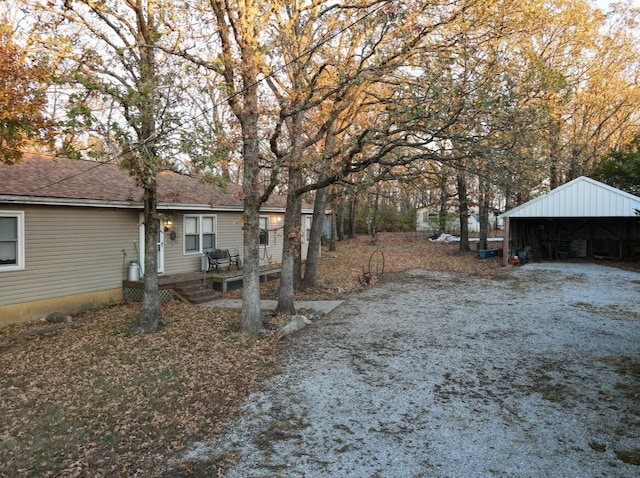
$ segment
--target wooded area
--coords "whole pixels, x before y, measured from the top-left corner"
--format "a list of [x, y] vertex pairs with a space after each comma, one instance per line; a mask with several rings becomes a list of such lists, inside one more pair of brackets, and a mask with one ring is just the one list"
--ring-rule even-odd
[[[300, 201], [316, 201], [312, 240], [319, 244], [325, 209], [334, 214], [334, 241], [356, 234], [356, 215], [374, 238], [382, 216], [389, 215], [390, 228], [404, 229], [416, 207], [428, 206], [444, 215], [458, 213], [463, 237], [470, 208], [479, 211], [483, 239], [490, 216], [582, 175], [598, 175], [601, 181], [616, 176], [616, 186], [638, 188], [639, 50], [637, 31], [639, 11], [623, 1], [604, 13], [587, 0], [408, 0], [285, 1], [151, 0], [13, 0], [2, 3], [0, 154], [4, 162], [14, 162], [26, 148], [120, 163], [145, 190], [146, 252], [153, 251], [158, 220], [155, 178], [164, 168], [201, 177], [213, 185], [238, 182], [244, 191], [244, 299], [242, 329], [255, 334], [263, 329], [259, 305], [259, 210], [272, 193], [287, 195], [279, 311], [294, 313], [294, 288], [314, 286], [318, 257], [311, 253], [303, 272], [300, 257]], [[155, 254], [145, 256], [145, 301], [139, 330], [150, 331], [158, 326], [159, 309]]]

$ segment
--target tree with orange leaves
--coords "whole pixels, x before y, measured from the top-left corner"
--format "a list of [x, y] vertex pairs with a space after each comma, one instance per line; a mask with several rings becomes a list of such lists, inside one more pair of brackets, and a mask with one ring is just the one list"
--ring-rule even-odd
[[46, 90], [49, 78], [47, 70], [43, 64], [30, 64], [21, 49], [12, 42], [10, 27], [3, 23], [0, 27], [0, 162], [12, 164], [20, 160], [24, 148], [31, 142], [42, 142], [51, 141], [53, 134], [54, 124], [46, 115], [45, 111], [47, 103]]

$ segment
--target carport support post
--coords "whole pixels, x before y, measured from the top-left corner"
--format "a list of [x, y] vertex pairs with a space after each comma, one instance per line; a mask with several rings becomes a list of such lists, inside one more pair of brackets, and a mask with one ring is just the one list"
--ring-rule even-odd
[[511, 236], [510, 225], [510, 218], [506, 216], [504, 224], [503, 252], [503, 266], [508, 266], [508, 260], [510, 256], [510, 245], [511, 241], [510, 234]]

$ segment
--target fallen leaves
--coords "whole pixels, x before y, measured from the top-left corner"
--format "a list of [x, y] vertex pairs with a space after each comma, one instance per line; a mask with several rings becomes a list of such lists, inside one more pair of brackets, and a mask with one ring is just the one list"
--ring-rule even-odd
[[191, 306], [174, 301], [163, 309], [163, 329], [156, 333], [137, 336], [131, 332], [138, 319], [139, 304], [124, 304], [105, 311], [105, 317], [93, 322], [23, 339], [16, 343], [3, 343], [0, 349], [0, 365], [3, 369], [0, 402], [0, 476], [123, 476], [160, 474], [165, 457], [181, 449], [192, 440], [219, 433], [227, 420], [236, 413], [238, 402], [258, 387], [259, 382], [275, 371], [277, 350], [274, 338], [257, 339], [237, 333], [240, 312]]

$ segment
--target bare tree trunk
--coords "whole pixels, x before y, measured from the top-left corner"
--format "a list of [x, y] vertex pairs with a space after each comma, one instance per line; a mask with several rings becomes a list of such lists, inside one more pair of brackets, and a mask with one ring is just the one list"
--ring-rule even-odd
[[344, 241], [344, 202], [342, 198], [341, 198], [338, 203], [336, 212], [335, 213], [336, 233], [338, 241]]
[[159, 324], [160, 305], [157, 266], [158, 248], [157, 242], [158, 238], [159, 219], [156, 211], [157, 199], [157, 194], [155, 178], [148, 178], [147, 182], [144, 187], [144, 225], [145, 229], [144, 280], [144, 287], [143, 302], [140, 320], [136, 330], [140, 333], [146, 333], [156, 330]]
[[241, 332], [257, 335], [263, 333], [264, 327], [260, 304], [259, 255], [259, 219], [261, 204], [259, 181], [260, 166], [259, 161], [257, 86], [249, 84], [244, 93], [245, 101], [242, 133], [243, 137], [243, 155], [244, 163], [242, 184], [244, 196], [244, 211], [243, 215], [244, 229], [244, 243], [243, 296], [241, 318]]
[[448, 214], [447, 206], [448, 196], [447, 179], [445, 178], [440, 181], [440, 206], [438, 220], [439, 233], [443, 233], [447, 232], [446, 229]]
[[379, 198], [380, 194], [377, 186], [374, 198], [374, 210], [372, 219], [370, 225], [369, 234], [370, 232], [370, 245], [375, 246], [377, 242], [377, 236], [378, 230], [377, 232], [379, 217]]
[[331, 218], [331, 235], [329, 245], [329, 251], [336, 251], [337, 249], [336, 243], [337, 239], [337, 218], [336, 211], [332, 209]]
[[[140, 86], [141, 90], [139, 107], [140, 111], [140, 127], [137, 131], [138, 139], [142, 149], [135, 154], [137, 161], [143, 163], [137, 165], [141, 172], [138, 181], [143, 185], [145, 238], [145, 270], [143, 303], [140, 321], [138, 327], [138, 331], [144, 333], [156, 330], [160, 322], [160, 303], [157, 266], [159, 230], [159, 219], [157, 213], [157, 172], [161, 167], [154, 143], [154, 139], [156, 135], [156, 124], [157, 106], [154, 100], [154, 90], [157, 85], [155, 50], [152, 48], [140, 47]], [[154, 5], [149, 3], [147, 11], [147, 24], [141, 29], [151, 32], [154, 28]]]
[[489, 190], [490, 186], [487, 180], [480, 175], [479, 186], [479, 206], [480, 224], [479, 245], [479, 249], [488, 249], [488, 229], [489, 207]]
[[467, 180], [464, 172], [460, 171], [457, 175], [458, 192], [459, 202], [460, 239], [460, 251], [466, 252], [470, 250], [469, 243], [469, 232], [468, 221], [469, 215], [468, 208], [467, 185]]
[[302, 180], [300, 172], [296, 167], [289, 167], [289, 192], [287, 196], [287, 205], [283, 225], [283, 242], [282, 257], [279, 292], [278, 302], [275, 312], [283, 314], [293, 315], [296, 313], [294, 301], [294, 290], [296, 270], [295, 265], [295, 257], [298, 252], [298, 248], [301, 239], [300, 218], [300, 205], [301, 199], [296, 193], [296, 189], [301, 186]]
[[292, 315], [296, 313], [294, 301], [294, 289], [302, 283], [301, 241], [302, 237], [301, 218], [301, 198], [298, 190], [302, 185], [303, 181], [301, 165], [302, 115], [298, 113], [291, 116], [287, 122], [290, 138], [290, 149], [288, 155], [289, 166], [288, 171], [288, 180], [287, 205], [283, 227], [283, 242], [281, 270], [278, 303], [276, 309], [276, 313]]
[[348, 239], [356, 239], [356, 220], [357, 204], [357, 200], [355, 196], [350, 198], [349, 205], [349, 223], [348, 228], [349, 232]]
[[314, 287], [317, 285], [317, 280], [318, 270], [321, 253], [321, 242], [328, 191], [326, 187], [321, 189], [317, 190], [314, 205], [314, 210], [306, 262], [304, 279], [302, 284], [303, 288]]
[[513, 205], [513, 189], [510, 183], [508, 183], [505, 188], [505, 193], [504, 191], [505, 197], [505, 211], [512, 209]]
[[[293, 290], [301, 290], [303, 278], [302, 275], [302, 242], [305, 232], [303, 228], [307, 226], [302, 224], [302, 200], [300, 196], [298, 196], [296, 206], [296, 212], [295, 219], [296, 223], [295, 228], [297, 232], [297, 239], [295, 243], [293, 270]], [[299, 184], [302, 184], [302, 178], [301, 176]]]
[[[243, 289], [243, 296], [241, 318], [241, 332], [257, 335], [263, 333], [264, 327], [260, 305], [259, 258], [259, 217], [261, 204], [259, 199], [257, 179], [259, 170], [258, 163], [247, 163], [245, 151], [245, 160], [243, 182], [243, 189], [245, 193], [243, 218], [244, 228], [243, 240], [244, 244]], [[249, 144], [245, 147], [251, 150], [253, 146]], [[255, 146], [257, 151], [257, 139]]]
[[555, 163], [552, 158], [552, 162], [550, 166], [550, 171], [549, 175], [550, 181], [550, 189], [553, 189], [552, 190], [556, 188], [560, 185], [559, 174], [556, 163]]

